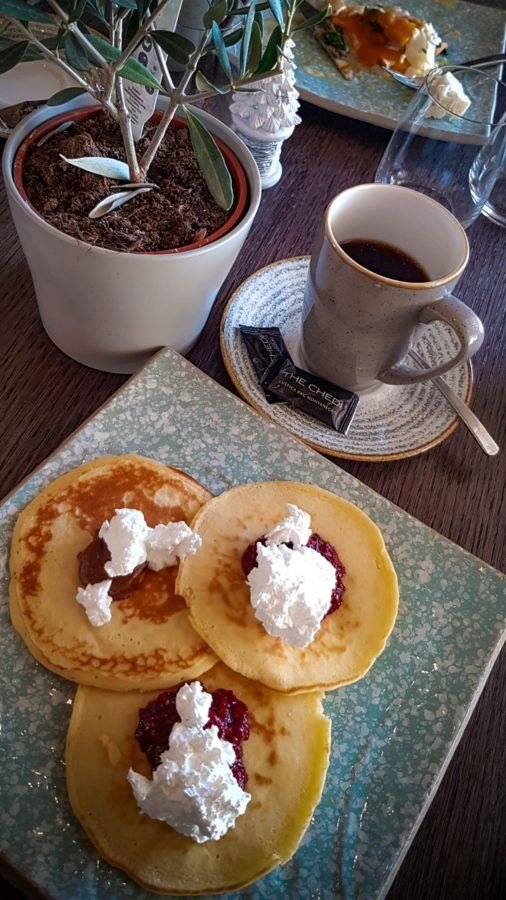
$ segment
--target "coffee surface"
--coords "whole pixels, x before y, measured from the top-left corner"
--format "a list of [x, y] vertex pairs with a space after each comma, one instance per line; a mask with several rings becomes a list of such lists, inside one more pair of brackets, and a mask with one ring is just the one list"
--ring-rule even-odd
[[360, 265], [374, 273], [393, 279], [405, 282], [426, 282], [431, 280], [425, 269], [411, 256], [394, 246], [377, 240], [361, 239], [352, 239], [341, 242], [342, 249], [355, 261]]

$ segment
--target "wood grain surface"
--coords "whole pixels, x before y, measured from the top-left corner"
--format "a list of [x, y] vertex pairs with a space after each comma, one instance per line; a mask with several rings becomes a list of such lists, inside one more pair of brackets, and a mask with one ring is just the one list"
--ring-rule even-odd
[[[388, 895], [391, 900], [438, 898], [445, 900], [470, 900], [506, 896], [504, 723], [506, 719], [505, 656], [497, 663], [434, 800]], [[51, 343], [40, 324], [30, 275], [9, 215], [3, 187], [0, 197], [0, 422], [0, 497], [7, 493], [124, 383], [126, 377], [93, 371], [70, 360]], [[220, 383], [231, 389], [219, 352], [219, 322], [226, 299], [245, 277], [271, 261], [310, 252], [312, 235], [328, 201], [343, 188], [374, 179], [375, 170], [390, 134], [385, 131], [302, 104], [302, 123], [283, 149], [283, 180], [264, 194], [257, 218], [242, 253], [222, 289], [204, 331], [189, 358]], [[409, 513], [492, 565], [504, 566], [505, 526], [504, 511], [505, 455], [487, 459], [461, 424], [453, 435], [439, 447], [419, 457], [392, 463], [336, 463]], [[505, 232], [482, 218], [470, 229], [471, 262], [457, 289], [458, 296], [481, 316], [486, 330], [485, 345], [474, 360], [475, 382], [472, 407], [503, 448], [506, 442], [504, 395]], [[37, 896], [37, 892], [17, 883], [20, 893], [10, 884], [0, 883], [6, 897]]]

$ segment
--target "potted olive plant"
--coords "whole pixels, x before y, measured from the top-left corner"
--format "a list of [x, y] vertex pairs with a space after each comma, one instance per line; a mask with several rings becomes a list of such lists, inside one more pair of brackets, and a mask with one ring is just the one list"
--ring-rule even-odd
[[[212, 0], [205, 11], [197, 43], [176, 32], [181, 0], [46, 0], [50, 13], [24, 0], [0, 0], [0, 11], [16, 24], [16, 34], [0, 50], [0, 74], [37, 54], [65, 71], [70, 86], [49, 99], [47, 105], [23, 121], [8, 139], [3, 156], [3, 170], [12, 214], [31, 270], [43, 324], [52, 340], [74, 359], [94, 367], [115, 372], [133, 372], [158, 346], [169, 345], [185, 353], [198, 337], [218, 291], [243, 244], [260, 201], [260, 179], [252, 156], [231, 129], [192, 104], [230, 91], [252, 90], [256, 82], [280, 71], [284, 44], [297, 28], [313, 25], [323, 12], [302, 23], [296, 18], [300, 0], [251, 1]], [[216, 62], [212, 79], [203, 72], [210, 57]], [[47, 40], [35, 26], [45, 24], [54, 26]], [[177, 79], [171, 75], [172, 60], [179, 64]]]

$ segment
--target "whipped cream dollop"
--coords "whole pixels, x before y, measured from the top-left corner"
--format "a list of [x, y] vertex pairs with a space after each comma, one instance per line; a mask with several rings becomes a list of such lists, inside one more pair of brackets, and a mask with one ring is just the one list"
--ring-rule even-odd
[[278, 545], [284, 543], [292, 543], [294, 548], [298, 548], [306, 545], [312, 533], [311, 526], [311, 519], [309, 514], [303, 511], [293, 504], [287, 504], [289, 515], [283, 520], [266, 533], [265, 538], [267, 546]]
[[188, 555], [194, 555], [202, 544], [200, 536], [195, 532], [183, 521], [179, 521], [166, 524], [161, 524], [149, 529], [145, 544], [147, 561], [150, 569], [157, 571], [175, 565], [177, 561]]
[[217, 726], [204, 727], [208, 721], [212, 697], [198, 681], [181, 686], [176, 697], [176, 708], [182, 722], [174, 724], [169, 740], [169, 748], [162, 753], [160, 765], [154, 770], [152, 781], [130, 768], [127, 777], [140, 810], [152, 818], [164, 822], [179, 832], [200, 843], [221, 838], [235, 824], [237, 817], [244, 813], [251, 798], [238, 784], [230, 768], [236, 756], [232, 744], [219, 738]]
[[201, 538], [183, 521], [160, 524], [152, 528], [147, 525], [142, 512], [136, 509], [123, 508], [115, 510], [115, 515], [103, 523], [99, 531], [99, 537], [106, 543], [111, 559], [104, 564], [105, 573], [111, 578], [77, 589], [76, 599], [84, 608], [92, 625], [99, 626], [106, 624], [111, 618], [110, 606], [113, 598], [108, 593], [112, 578], [131, 574], [137, 566], [147, 562], [150, 569], [157, 571], [175, 565], [177, 561], [195, 553], [201, 547]]
[[414, 31], [405, 47], [405, 55], [409, 65], [406, 74], [411, 76], [422, 77], [426, 75], [436, 64], [436, 50], [442, 40], [431, 23], [424, 22], [421, 26]]
[[[335, 568], [321, 554], [305, 545], [312, 534], [310, 515], [291, 504], [287, 504], [289, 515], [266, 534], [266, 547], [259, 541], [256, 545], [257, 563], [246, 578], [250, 589], [250, 600], [256, 616], [269, 634], [281, 638], [291, 645], [305, 648], [313, 640], [331, 603], [332, 592], [336, 582]], [[292, 543], [293, 549], [289, 548], [286, 543]]]
[[146, 540], [149, 530], [142, 512], [137, 509], [117, 509], [110, 521], [106, 520], [102, 525], [99, 531], [99, 537], [104, 540], [108, 548], [111, 558], [104, 566], [106, 572], [110, 577], [123, 576], [131, 573], [136, 566], [140, 565], [146, 561]]
[[93, 584], [89, 584], [84, 588], [78, 586], [76, 597], [77, 602], [83, 606], [91, 624], [95, 626], [102, 626], [111, 620], [111, 613], [110, 609], [112, 598], [109, 594], [109, 590], [111, 585], [111, 579]]
[[462, 115], [467, 111], [471, 104], [471, 100], [466, 94], [459, 80], [454, 76], [452, 72], [447, 72], [440, 75], [436, 75], [430, 79], [430, 92], [434, 99], [438, 101], [442, 106], [435, 102], [432, 103], [426, 114], [428, 118], [442, 118], [449, 114]]

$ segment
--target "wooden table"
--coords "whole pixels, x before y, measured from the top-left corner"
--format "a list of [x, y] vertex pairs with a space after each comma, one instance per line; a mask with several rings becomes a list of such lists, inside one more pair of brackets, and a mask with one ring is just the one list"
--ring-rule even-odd
[[[442, 783], [389, 894], [390, 900], [441, 898], [471, 900], [506, 896], [506, 878], [503, 834], [505, 821], [500, 786], [504, 785], [505, 655], [494, 669]], [[124, 383], [126, 377], [92, 371], [65, 357], [46, 337], [39, 320], [30, 275], [9, 216], [4, 191], [0, 194], [0, 330], [1, 388], [0, 497], [7, 493]], [[388, 132], [302, 104], [303, 121], [283, 150], [283, 180], [266, 192], [250, 236], [217, 301], [205, 329], [189, 359], [223, 385], [232, 388], [220, 357], [218, 337], [220, 318], [227, 296], [252, 272], [271, 261], [310, 252], [312, 233], [328, 201], [343, 188], [371, 180], [389, 136]], [[419, 519], [494, 566], [501, 567], [506, 535], [500, 509], [504, 494], [504, 454], [492, 459], [484, 456], [462, 424], [446, 442], [423, 456], [393, 463], [336, 463]], [[503, 312], [505, 296], [505, 233], [483, 218], [470, 230], [472, 260], [459, 286], [458, 295], [482, 317], [486, 332], [486, 343], [476, 358], [473, 409], [504, 448], [506, 441], [503, 398], [504, 375]], [[12, 897], [38, 896], [24, 887], [22, 895], [4, 885]]]

